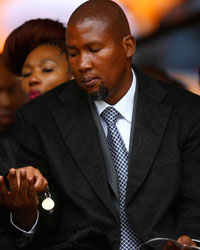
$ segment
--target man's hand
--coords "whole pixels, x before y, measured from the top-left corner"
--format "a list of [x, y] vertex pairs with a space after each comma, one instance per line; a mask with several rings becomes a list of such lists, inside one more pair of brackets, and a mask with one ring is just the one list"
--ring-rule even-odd
[[196, 247], [198, 245], [188, 236], [182, 235], [184, 236], [180, 236], [177, 240], [178, 241], [171, 241], [169, 240], [166, 245], [167, 246], [164, 246], [162, 250], [192, 250], [192, 247]]
[[193, 241], [192, 240], [189, 236], [183, 235], [184, 236], [180, 236], [177, 241], [178, 242], [185, 246], [185, 247], [189, 246], [193, 246], [194, 247], [198, 245]]
[[[27, 178], [32, 177], [34, 180], [34, 188], [36, 192], [42, 192], [46, 191], [48, 185], [48, 181], [46, 179], [41, 173], [38, 169], [31, 166], [27, 166], [22, 168], [16, 169], [16, 173], [17, 177], [18, 187], [20, 184], [20, 171], [23, 170], [27, 173], [26, 174]], [[10, 172], [7, 177], [8, 181], [9, 181], [10, 176]]]
[[31, 229], [35, 222], [37, 217], [37, 212], [38, 202], [36, 193], [34, 187], [34, 177], [27, 177], [26, 171], [23, 168], [19, 173], [19, 184], [18, 186], [17, 174], [15, 169], [9, 169], [9, 177], [8, 182], [9, 186], [9, 190], [7, 190], [4, 179], [1, 175], [0, 178], [0, 205], [1, 205], [7, 208], [12, 212], [14, 221], [16, 225], [22, 229], [27, 231]]

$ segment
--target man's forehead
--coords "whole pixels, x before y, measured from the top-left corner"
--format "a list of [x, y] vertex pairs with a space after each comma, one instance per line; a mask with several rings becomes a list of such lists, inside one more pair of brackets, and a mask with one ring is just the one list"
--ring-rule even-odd
[[111, 30], [108, 29], [108, 24], [94, 19], [89, 19], [76, 25], [72, 24], [71, 24], [67, 30], [66, 35], [66, 45], [69, 46], [75, 45], [76, 43], [83, 44], [93, 44], [98, 43], [105, 42], [105, 38], [107, 41], [112, 34]]
[[86, 27], [96, 26], [104, 28], [109, 26], [111, 23], [111, 19], [107, 17], [103, 16], [99, 17], [100, 16], [86, 16], [86, 17], [78, 19], [73, 20], [72, 22], [68, 23], [67, 28], [67, 29], [73, 27], [80, 27], [88, 28]]

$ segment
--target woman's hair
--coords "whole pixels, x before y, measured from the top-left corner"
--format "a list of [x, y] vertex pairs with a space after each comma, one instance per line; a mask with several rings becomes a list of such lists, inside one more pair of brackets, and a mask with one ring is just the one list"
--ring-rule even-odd
[[3, 59], [6, 65], [9, 69], [12, 72], [16, 75], [20, 76], [23, 65], [29, 53], [35, 48], [40, 45], [45, 44], [53, 45], [59, 47], [61, 50], [61, 52], [65, 52], [65, 32], [66, 28], [64, 26], [61, 22], [49, 19], [33, 19], [26, 22], [17, 28], [13, 31], [11, 33], [7, 38], [5, 44], [3, 54]]

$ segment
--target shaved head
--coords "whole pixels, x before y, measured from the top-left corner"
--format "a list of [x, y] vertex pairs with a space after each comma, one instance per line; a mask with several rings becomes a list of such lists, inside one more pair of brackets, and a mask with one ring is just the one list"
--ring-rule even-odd
[[135, 42], [134, 37], [130, 34], [130, 30], [128, 22], [124, 12], [115, 2], [108, 0], [91, 0], [82, 4], [74, 11], [69, 20], [66, 31], [66, 47], [71, 71], [77, 83], [80, 87], [87, 95], [89, 100], [95, 101], [98, 100], [103, 100], [112, 105], [116, 103], [123, 97], [130, 87], [132, 80], [132, 72], [131, 68], [132, 64], [132, 57], [135, 52]]
[[89, 0], [78, 7], [72, 14], [68, 22], [68, 26], [84, 22], [93, 20], [100, 21], [105, 24], [107, 24], [107, 29], [114, 35], [120, 39], [128, 35], [130, 35], [130, 28], [125, 14], [119, 5], [118, 5], [114, 2], [110, 0]]

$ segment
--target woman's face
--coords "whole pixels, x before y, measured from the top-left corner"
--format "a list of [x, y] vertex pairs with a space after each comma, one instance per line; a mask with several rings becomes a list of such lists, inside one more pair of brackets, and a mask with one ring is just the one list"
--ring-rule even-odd
[[61, 53], [61, 49], [58, 47], [50, 45], [40, 45], [30, 52], [27, 57], [24, 63], [22, 70], [22, 87], [29, 96], [30, 99], [34, 99], [36, 97], [67, 81], [71, 79], [71, 74], [69, 73], [68, 64], [65, 53]]

